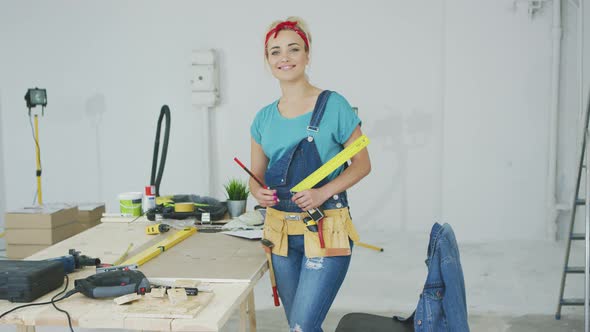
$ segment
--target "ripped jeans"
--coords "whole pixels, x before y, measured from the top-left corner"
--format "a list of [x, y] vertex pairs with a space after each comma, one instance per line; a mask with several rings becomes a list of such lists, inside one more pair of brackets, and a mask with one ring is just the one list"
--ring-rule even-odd
[[[351, 256], [307, 258], [304, 254], [304, 242], [303, 235], [288, 235], [288, 257], [280, 256], [273, 254], [272, 259], [276, 280], [278, 292], [287, 317], [291, 332], [323, 332], [321, 326], [335, 298], [348, 270]], [[352, 250], [353, 242], [349, 241]]]

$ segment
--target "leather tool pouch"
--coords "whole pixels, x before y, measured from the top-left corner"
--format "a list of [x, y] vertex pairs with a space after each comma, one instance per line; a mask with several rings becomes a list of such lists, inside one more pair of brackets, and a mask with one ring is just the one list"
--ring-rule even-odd
[[[263, 233], [264, 238], [273, 242], [274, 246], [272, 252], [277, 255], [284, 256], [288, 256], [288, 235], [304, 235], [305, 256], [309, 258], [315, 257], [338, 256], [344, 256], [352, 254], [349, 240], [355, 241], [359, 241], [359, 237], [351, 219], [347, 208], [324, 210], [326, 216], [323, 221], [323, 235], [326, 248], [321, 249], [318, 233], [308, 230], [302, 220], [308, 214], [304, 213], [292, 213], [284, 212], [268, 208], [267, 211]], [[293, 220], [292, 216], [299, 216], [300, 219]]]
[[272, 249], [272, 253], [282, 256], [287, 256], [288, 248], [288, 241], [287, 226], [283, 219], [280, 215], [280, 211], [274, 210], [267, 207], [267, 211], [264, 224], [263, 231], [263, 238], [272, 242], [274, 245]]
[[325, 216], [323, 222], [323, 234], [325, 246], [324, 250], [320, 246], [319, 236], [317, 232], [312, 232], [306, 228], [304, 234], [304, 240], [306, 257], [310, 258], [315, 257], [338, 256], [346, 256], [351, 254], [350, 240], [354, 241], [358, 241], [359, 237], [354, 227], [347, 208], [340, 209], [325, 210]]

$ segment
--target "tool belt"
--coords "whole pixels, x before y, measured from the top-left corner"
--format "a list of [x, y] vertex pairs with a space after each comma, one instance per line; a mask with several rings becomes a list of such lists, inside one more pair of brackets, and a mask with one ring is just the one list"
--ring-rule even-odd
[[263, 232], [263, 237], [274, 244], [272, 250], [273, 254], [281, 256], [288, 256], [288, 235], [304, 235], [304, 240], [305, 254], [307, 258], [333, 256], [343, 256], [350, 255], [351, 251], [349, 239], [356, 242], [359, 241], [359, 236], [352, 222], [348, 208], [332, 209], [324, 210], [323, 233], [325, 248], [321, 248], [318, 232], [314, 232], [308, 229], [303, 220], [309, 215], [305, 212], [298, 213], [292, 212], [284, 212], [271, 208], [267, 208], [265, 222]]

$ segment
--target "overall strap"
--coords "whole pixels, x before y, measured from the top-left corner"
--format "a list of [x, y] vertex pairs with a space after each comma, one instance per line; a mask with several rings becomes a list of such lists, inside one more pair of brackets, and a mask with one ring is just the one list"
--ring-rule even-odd
[[308, 131], [319, 132], [319, 125], [323, 116], [328, 99], [332, 91], [328, 90], [323, 90], [320, 94], [317, 99], [312, 115], [310, 122], [307, 128]]

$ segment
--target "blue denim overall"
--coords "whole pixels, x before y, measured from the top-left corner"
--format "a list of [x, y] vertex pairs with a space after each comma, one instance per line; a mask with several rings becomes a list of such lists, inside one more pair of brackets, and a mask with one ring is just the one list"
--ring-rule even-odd
[[[284, 307], [291, 331], [296, 332], [323, 332], [321, 326], [334, 299], [345, 277], [350, 261], [351, 256], [306, 258], [304, 250], [304, 235], [288, 235], [288, 257], [280, 256], [273, 254], [272, 259], [276, 280], [278, 292]], [[265, 180], [267, 185], [276, 190], [280, 202], [271, 208], [286, 212], [303, 212], [292, 200], [290, 189], [322, 165], [320, 156], [314, 141], [314, 134], [319, 132], [320, 123], [331, 91], [325, 90], [319, 96], [314, 109], [311, 120], [307, 128], [308, 136], [302, 139], [298, 144], [288, 151], [265, 172]], [[349, 207], [345, 191], [328, 199], [320, 208], [324, 209], [335, 209]], [[313, 188], [322, 187], [329, 181], [325, 178]]]
[[[315, 107], [307, 130], [308, 136], [304, 138], [296, 145], [289, 150], [266, 171], [265, 176], [265, 181], [266, 185], [273, 189], [277, 190], [277, 195], [280, 201], [277, 205], [273, 206], [274, 209], [286, 212], [303, 212], [291, 199], [292, 195], [290, 189], [296, 185], [317, 169], [323, 165], [317, 148], [315, 144], [315, 134], [319, 133], [319, 128], [325, 109], [325, 107], [331, 91], [325, 90], [319, 96]], [[348, 203], [345, 191], [336, 195], [329, 199], [322, 205], [321, 209], [333, 209], [347, 207]], [[325, 178], [313, 187], [318, 188], [326, 184], [329, 181]]]

